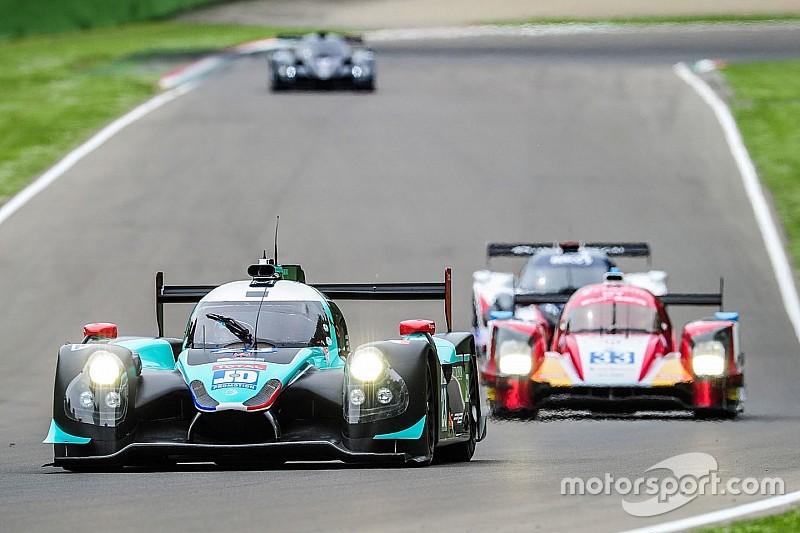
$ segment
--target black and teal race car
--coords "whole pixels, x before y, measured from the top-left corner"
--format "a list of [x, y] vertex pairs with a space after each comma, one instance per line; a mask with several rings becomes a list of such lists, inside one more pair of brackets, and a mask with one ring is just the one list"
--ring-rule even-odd
[[[180, 462], [214, 462], [220, 465], [275, 463], [294, 460], [340, 460], [348, 462], [402, 462], [427, 466], [434, 460], [469, 461], [486, 430], [480, 404], [475, 345], [472, 334], [450, 332], [450, 270], [446, 270], [444, 283], [308, 284], [299, 265], [277, 265], [265, 259], [247, 269], [251, 279], [214, 286], [164, 286], [162, 273], [156, 274], [157, 337], [119, 337], [114, 323], [86, 324], [82, 342], [60, 347], [54, 387], [53, 417], [45, 443], [54, 444], [54, 465], [74, 471], [134, 465], [168, 465]], [[437, 334], [432, 320], [412, 320], [401, 322], [399, 339], [372, 342], [350, 350], [346, 323], [335, 299], [415, 300], [445, 299], [447, 333]], [[166, 303], [196, 303], [182, 339], [163, 337], [163, 308]]]

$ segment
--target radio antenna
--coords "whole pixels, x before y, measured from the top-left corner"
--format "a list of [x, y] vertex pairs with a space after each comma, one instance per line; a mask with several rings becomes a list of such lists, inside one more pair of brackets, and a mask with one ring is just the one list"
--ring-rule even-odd
[[278, 241], [279, 219], [279, 214], [276, 218], [276, 227], [275, 231], [274, 248], [274, 259], [276, 266], [278, 263]]

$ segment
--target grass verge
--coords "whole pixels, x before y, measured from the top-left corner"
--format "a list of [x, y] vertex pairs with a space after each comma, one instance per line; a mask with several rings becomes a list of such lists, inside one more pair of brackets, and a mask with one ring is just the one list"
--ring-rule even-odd
[[158, 92], [157, 81], [164, 73], [204, 52], [286, 32], [278, 28], [179, 24], [171, 22], [127, 24], [119, 27], [28, 38], [0, 43], [0, 87], [4, 88], [0, 106], [0, 205], [70, 150], [84, 141], [100, 128]]
[[697, 530], [697, 533], [781, 533], [795, 531], [800, 531], [800, 510], [794, 510], [781, 515], [764, 517], [759, 519], [736, 522], [731, 525], [711, 528], [704, 528]]
[[722, 72], [735, 94], [730, 106], [762, 181], [772, 193], [777, 211], [782, 221], [789, 240], [789, 250], [796, 266], [800, 263], [800, 152], [797, 148], [800, 144], [800, 60], [741, 64], [728, 66]]
[[178, 12], [221, 1], [219, 0], [115, 0], [111, 1], [79, 0], [38, 1], [34, 0], [0, 0], [0, 38], [16, 38], [29, 35], [55, 33], [66, 31], [111, 26], [125, 23], [163, 18]]

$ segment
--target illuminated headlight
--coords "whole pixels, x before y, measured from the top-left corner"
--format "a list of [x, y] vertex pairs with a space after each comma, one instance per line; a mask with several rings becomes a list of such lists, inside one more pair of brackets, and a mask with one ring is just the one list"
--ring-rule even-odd
[[365, 73], [361, 66], [357, 65], [356, 65], [352, 67], [352, 74], [354, 78], [361, 78]]
[[363, 390], [356, 388], [351, 391], [349, 397], [350, 403], [354, 405], [359, 406], [363, 404], [366, 398], [366, 396]]
[[393, 399], [393, 393], [389, 388], [383, 387], [377, 390], [376, 396], [379, 403], [385, 405], [390, 403]]
[[511, 375], [526, 375], [530, 373], [532, 368], [532, 362], [530, 354], [524, 353], [513, 353], [502, 355], [499, 360], [499, 369], [502, 374]]
[[357, 350], [351, 357], [349, 368], [349, 372], [351, 376], [362, 382], [372, 382], [378, 379], [384, 372], [386, 365], [383, 355], [377, 348], [371, 347], [367, 347]]
[[93, 407], [94, 399], [93, 394], [89, 391], [85, 391], [80, 394], [79, 399], [80, 405], [84, 408], [89, 408]]
[[105, 401], [106, 405], [110, 408], [118, 408], [121, 404], [121, 398], [120, 393], [113, 391], [107, 393], [105, 397]]
[[294, 78], [296, 75], [296, 68], [293, 66], [288, 66], [286, 69], [285, 73], [286, 77], [290, 78]]
[[94, 384], [99, 385], [113, 385], [120, 378], [122, 369], [119, 359], [111, 353], [106, 351], [97, 351], [92, 357], [88, 369], [89, 377]]
[[725, 369], [725, 350], [723, 344], [717, 341], [698, 342], [693, 349], [692, 364], [694, 373], [698, 376], [719, 376], [723, 374]]

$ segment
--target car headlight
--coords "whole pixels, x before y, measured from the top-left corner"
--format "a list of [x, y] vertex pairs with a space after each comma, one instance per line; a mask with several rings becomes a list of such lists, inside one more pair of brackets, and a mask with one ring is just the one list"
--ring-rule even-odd
[[530, 354], [526, 353], [510, 353], [501, 356], [499, 360], [499, 369], [502, 374], [511, 375], [525, 375], [529, 374], [532, 368], [532, 362]]
[[725, 370], [725, 349], [722, 343], [718, 341], [708, 341], [697, 343], [693, 349], [692, 365], [694, 373], [698, 376], [719, 376], [723, 374]]
[[382, 353], [377, 348], [371, 347], [366, 347], [355, 351], [350, 357], [349, 368], [349, 374], [353, 377], [360, 381], [367, 382], [372, 382], [378, 379], [383, 373], [386, 367], [386, 363]]
[[117, 357], [108, 351], [98, 351], [94, 353], [88, 366], [88, 371], [91, 381], [96, 385], [114, 385], [121, 376], [122, 367], [121, 363]]

